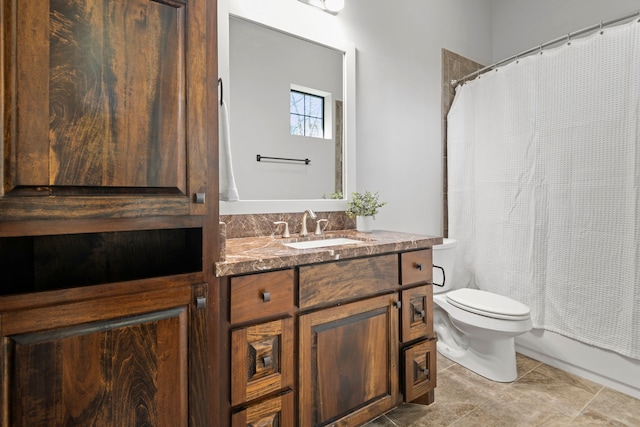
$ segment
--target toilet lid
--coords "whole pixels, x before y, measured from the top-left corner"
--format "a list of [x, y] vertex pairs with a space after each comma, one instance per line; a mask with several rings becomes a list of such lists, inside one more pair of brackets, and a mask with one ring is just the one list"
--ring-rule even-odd
[[504, 296], [489, 292], [475, 289], [464, 288], [448, 292], [446, 295], [448, 302], [461, 309], [486, 316], [495, 318], [516, 320], [525, 319], [530, 317], [530, 310], [528, 306], [512, 299]]

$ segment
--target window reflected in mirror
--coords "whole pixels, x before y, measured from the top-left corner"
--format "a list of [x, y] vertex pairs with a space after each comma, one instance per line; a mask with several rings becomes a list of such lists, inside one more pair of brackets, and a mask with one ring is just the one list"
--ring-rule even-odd
[[[243, 200], [318, 200], [343, 191], [344, 123], [342, 103], [344, 99], [344, 52], [244, 19], [230, 16], [229, 57], [230, 81], [229, 123], [231, 147], [236, 185]], [[311, 162], [271, 161], [255, 161], [258, 154], [265, 157], [293, 159], [309, 159]]]

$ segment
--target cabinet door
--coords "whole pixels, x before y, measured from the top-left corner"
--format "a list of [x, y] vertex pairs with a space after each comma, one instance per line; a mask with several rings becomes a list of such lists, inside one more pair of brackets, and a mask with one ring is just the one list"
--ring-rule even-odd
[[402, 342], [408, 342], [420, 338], [433, 336], [433, 315], [432, 308], [433, 304], [432, 293], [432, 285], [427, 285], [402, 291]]
[[1, 425], [12, 426], [140, 426], [144, 425], [187, 426], [189, 422], [188, 394], [190, 319], [197, 312], [191, 308], [192, 292], [189, 286], [179, 288], [115, 297], [2, 313], [2, 338], [5, 351], [1, 362], [5, 388], [0, 405], [2, 417]]
[[206, 53], [207, 11], [216, 4], [205, 0], [38, 0], [8, 0], [5, 5], [3, 51], [5, 67], [2, 75], [6, 89], [2, 110], [5, 127], [4, 149], [0, 151], [5, 168], [0, 179], [0, 213], [4, 219], [91, 217], [129, 217], [151, 215], [203, 215], [207, 213], [202, 201], [207, 179], [207, 146], [209, 111]]
[[398, 402], [398, 332], [397, 294], [390, 294], [377, 297], [299, 316], [299, 361], [299, 426], [320, 426], [331, 422], [338, 426], [354, 426], [359, 425], [389, 410]]
[[289, 318], [233, 330], [231, 336], [232, 345], [231, 349], [232, 405], [235, 406], [258, 398], [293, 385], [294, 380], [293, 369], [293, 339], [293, 318]]
[[294, 427], [294, 416], [293, 407], [294, 403], [292, 391], [285, 394], [248, 407], [232, 415], [232, 427]]
[[434, 390], [436, 383], [436, 339], [426, 340], [409, 347], [404, 350], [404, 373], [405, 401], [410, 402], [415, 400]]

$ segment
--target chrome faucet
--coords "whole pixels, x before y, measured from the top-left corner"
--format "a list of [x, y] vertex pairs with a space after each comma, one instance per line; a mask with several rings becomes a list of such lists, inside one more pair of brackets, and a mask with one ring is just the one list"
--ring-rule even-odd
[[318, 217], [317, 216], [311, 209], [307, 209], [303, 214], [300, 236], [305, 237], [308, 235], [307, 224], [307, 217], [308, 215], [311, 219], [315, 219]]

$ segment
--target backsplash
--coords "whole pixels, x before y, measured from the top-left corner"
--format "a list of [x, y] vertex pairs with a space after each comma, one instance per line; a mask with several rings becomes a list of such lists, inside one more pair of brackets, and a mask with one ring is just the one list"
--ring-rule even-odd
[[[298, 234], [300, 230], [303, 213], [298, 213], [247, 214], [237, 215], [220, 215], [220, 222], [226, 225], [220, 227], [221, 231], [221, 242], [223, 243], [225, 239], [249, 237], [260, 237], [283, 234], [284, 225], [273, 225], [277, 221], [286, 221], [289, 225], [289, 230], [291, 235]], [[316, 220], [308, 219], [307, 225], [311, 234], [315, 229], [315, 221], [318, 219], [328, 219], [325, 231], [330, 231], [351, 229], [355, 229], [356, 225], [355, 218], [349, 218], [344, 211], [335, 211], [333, 212], [316, 212], [317, 216]]]

